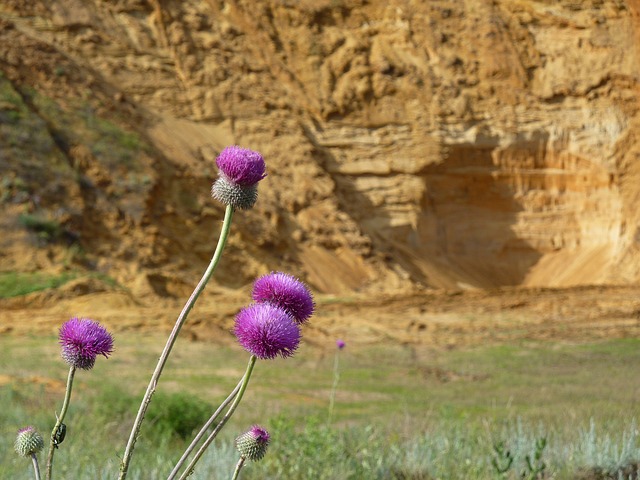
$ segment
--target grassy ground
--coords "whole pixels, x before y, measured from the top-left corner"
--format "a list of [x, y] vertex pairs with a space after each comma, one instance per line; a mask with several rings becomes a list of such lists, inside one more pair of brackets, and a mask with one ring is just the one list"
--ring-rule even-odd
[[[324, 353], [305, 345], [293, 359], [258, 362], [245, 398], [217, 446], [203, 460], [193, 478], [211, 478], [211, 471], [224, 471], [213, 478], [230, 478], [236, 458], [231, 442], [234, 436], [256, 422], [271, 430], [274, 441], [264, 462], [247, 466], [242, 478], [414, 478], [535, 478], [530, 471], [543, 467], [548, 478], [578, 478], [597, 468], [613, 472], [640, 459], [640, 451], [634, 419], [640, 417], [639, 340], [629, 339], [582, 345], [529, 343], [447, 351], [394, 346], [361, 346], [350, 344], [339, 355], [339, 379], [332, 422], [327, 421], [336, 352], [331, 347]], [[131, 333], [116, 337], [116, 353], [108, 360], [99, 358], [93, 371], [77, 373], [68, 420], [69, 436], [56, 455], [58, 478], [114, 478], [135, 411], [165, 339]], [[161, 381], [153, 419], [143, 427], [130, 478], [165, 478], [190, 435], [184, 433], [207, 417], [207, 410], [217, 405], [235, 385], [245, 369], [248, 354], [240, 349], [180, 340]], [[53, 425], [53, 411], [60, 408], [66, 372], [54, 337], [19, 338], [8, 336], [0, 338], [0, 362], [6, 385], [1, 387], [0, 436], [0, 461], [11, 479], [29, 478], [29, 462], [16, 457], [11, 447], [17, 428], [32, 423], [46, 434]], [[504, 475], [497, 473], [511, 462]]]
[[[116, 281], [105, 275], [92, 273], [88, 274], [83, 272], [70, 270], [57, 274], [44, 274], [37, 272], [32, 273], [22, 272], [0, 272], [0, 299], [20, 296], [35, 292], [57, 288], [72, 280], [79, 279], [95, 279], [103, 283], [109, 287], [119, 287]], [[70, 250], [70, 255], [73, 255], [74, 250]]]
[[8, 298], [27, 294], [33, 292], [57, 287], [74, 278], [74, 275], [70, 273], [64, 273], [56, 276], [50, 275], [44, 275], [36, 273], [31, 274], [27, 273], [8, 272], [0, 273], [0, 298]]

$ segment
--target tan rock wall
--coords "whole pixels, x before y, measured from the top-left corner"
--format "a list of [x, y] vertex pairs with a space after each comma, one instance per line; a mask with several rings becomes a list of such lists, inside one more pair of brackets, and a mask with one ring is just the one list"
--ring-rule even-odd
[[[234, 142], [263, 151], [270, 167], [257, 210], [241, 217], [228, 254], [241, 268], [226, 267], [227, 285], [236, 286], [269, 269], [288, 268], [306, 276], [321, 291], [405, 289], [417, 285], [452, 288], [515, 285], [557, 286], [635, 282], [640, 279], [640, 216], [636, 207], [640, 194], [639, 89], [640, 5], [636, 0], [551, 1], [517, 0], [360, 1], [356, 0], [100, 1], [56, 0], [49, 5], [9, 0], [0, 7], [0, 19], [13, 32], [0, 57], [0, 68], [16, 88], [36, 88], [64, 106], [71, 96], [88, 99], [98, 113], [138, 132], [149, 144], [147, 166], [150, 185], [135, 198], [114, 200], [124, 217], [112, 220], [120, 235], [130, 235], [120, 259], [108, 262], [129, 283], [139, 274], [188, 280], [206, 259], [205, 243], [220, 209], [203, 198], [188, 199], [193, 185], [205, 186], [215, 174], [212, 162], [221, 147]], [[50, 48], [65, 61], [64, 73], [55, 67], [42, 53]]]

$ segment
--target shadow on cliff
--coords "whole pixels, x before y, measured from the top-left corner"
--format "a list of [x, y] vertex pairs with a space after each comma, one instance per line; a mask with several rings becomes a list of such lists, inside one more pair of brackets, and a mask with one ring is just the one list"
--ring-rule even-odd
[[[521, 285], [529, 270], [540, 260], [541, 254], [517, 236], [518, 215], [523, 209], [517, 200], [512, 176], [496, 164], [493, 153], [498, 147], [498, 137], [484, 136], [471, 143], [446, 146], [442, 162], [429, 165], [416, 174], [424, 184], [422, 199], [414, 205], [410, 223], [400, 221], [387, 203], [376, 207], [367, 196], [357, 189], [353, 177], [336, 173], [332, 175], [338, 186], [336, 193], [341, 209], [353, 217], [372, 240], [376, 250], [383, 253], [390, 268], [400, 266], [414, 281], [426, 286], [442, 288], [492, 288]], [[318, 147], [328, 171], [337, 172], [337, 160], [327, 148]]]

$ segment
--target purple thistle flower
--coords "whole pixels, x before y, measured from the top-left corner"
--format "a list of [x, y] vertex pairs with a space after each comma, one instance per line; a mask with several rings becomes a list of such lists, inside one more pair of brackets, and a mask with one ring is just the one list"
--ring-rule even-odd
[[254, 425], [250, 430], [237, 437], [235, 442], [239, 452], [243, 457], [253, 461], [261, 460], [265, 454], [270, 441], [270, 436], [268, 432], [258, 425]]
[[282, 308], [293, 317], [298, 324], [304, 324], [313, 313], [314, 309], [314, 304], [312, 296], [305, 284], [292, 275], [280, 272], [273, 272], [257, 279], [253, 287], [252, 298], [257, 302], [263, 302], [272, 304]]
[[219, 169], [219, 177], [212, 186], [212, 196], [224, 204], [241, 209], [251, 209], [257, 200], [257, 183], [266, 176], [264, 159], [258, 152], [236, 146], [231, 146], [225, 148], [216, 159], [216, 163]]
[[220, 171], [221, 175], [224, 175], [228, 181], [235, 184], [245, 186], [255, 185], [266, 176], [265, 170], [266, 170], [264, 159], [260, 153], [247, 149], [236, 146], [229, 146], [222, 150], [216, 160], [216, 164]]
[[339, 339], [337, 340], [336, 341], [336, 345], [339, 350], [342, 350], [346, 345], [346, 344], [343, 340]]
[[299, 327], [286, 311], [276, 306], [264, 303], [250, 305], [242, 309], [236, 316], [234, 332], [240, 344], [252, 354], [261, 359], [272, 359], [279, 355], [284, 358], [292, 356], [299, 345], [301, 335]]
[[107, 357], [113, 352], [113, 337], [98, 322], [88, 319], [74, 317], [64, 323], [59, 332], [59, 342], [62, 348], [62, 357], [69, 365], [78, 368], [88, 370], [94, 366], [97, 355], [103, 355]]

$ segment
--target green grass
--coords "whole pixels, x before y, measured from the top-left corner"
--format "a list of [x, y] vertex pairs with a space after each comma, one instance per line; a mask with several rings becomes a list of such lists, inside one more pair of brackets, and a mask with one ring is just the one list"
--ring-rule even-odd
[[77, 143], [89, 146], [93, 155], [104, 165], [109, 168], [124, 167], [130, 171], [138, 168], [137, 156], [144, 151], [149, 149], [137, 132], [116, 124], [112, 120], [99, 116], [95, 107], [86, 101], [78, 100], [71, 101], [64, 105], [52, 98], [46, 96], [34, 90], [30, 90], [26, 92], [37, 109], [40, 116], [48, 122], [66, 143], [72, 144]]
[[44, 290], [57, 288], [72, 280], [83, 278], [94, 278], [111, 288], [124, 289], [115, 279], [105, 274], [98, 272], [86, 272], [74, 270], [70, 270], [57, 274], [48, 274], [37, 272], [0, 272], [0, 298], [10, 298]]
[[77, 275], [72, 272], [64, 272], [58, 275], [50, 275], [38, 273], [5, 272], [0, 274], [0, 298], [8, 298], [23, 295], [34, 292], [58, 287], [75, 278]]
[[[22, 96], [2, 74], [0, 74], [0, 136], [3, 140], [0, 146], [0, 150], [11, 159], [14, 155], [23, 155], [27, 149], [31, 156], [46, 158], [47, 173], [50, 179], [52, 173], [51, 168], [62, 160], [55, 150], [54, 142], [46, 128], [45, 122], [31, 111], [25, 103]], [[28, 159], [21, 158], [20, 164], [24, 163], [28, 164], [33, 163]], [[36, 168], [43, 168], [37, 164]], [[10, 160], [8, 165], [13, 165]], [[1, 169], [6, 171], [6, 167]]]
[[[255, 422], [271, 431], [273, 442], [264, 461], [246, 466], [241, 478], [330, 479], [334, 478], [363, 479], [464, 479], [527, 478], [527, 455], [531, 460], [541, 439], [548, 441], [539, 458], [550, 478], [569, 479], [596, 467], [613, 472], [640, 459], [640, 444], [634, 418], [640, 418], [638, 366], [640, 362], [640, 340], [628, 339], [581, 345], [538, 343], [445, 351], [393, 346], [361, 346], [351, 343], [340, 354], [340, 375], [332, 424], [327, 423], [330, 391], [333, 380], [334, 350], [324, 353], [303, 345], [299, 354], [288, 360], [259, 361], [242, 404], [214, 448], [207, 453], [196, 470], [195, 479], [230, 477], [237, 457], [231, 440]], [[116, 335], [116, 351], [110, 359], [99, 358], [93, 371], [77, 373], [68, 420], [69, 436], [55, 457], [59, 478], [113, 478], [139, 401], [165, 339], [124, 332]], [[240, 349], [179, 340], [159, 385], [154, 416], [143, 427], [129, 478], [165, 478], [193, 428], [228, 394], [244, 371], [248, 355]], [[53, 409], [59, 409], [62, 394], [28, 380], [35, 375], [64, 382], [67, 368], [60, 359], [55, 337], [1, 338], [0, 363], [11, 381], [0, 389], [0, 461], [10, 478], [28, 478], [28, 464], [11, 452], [16, 428], [32, 423], [46, 433], [53, 426]], [[510, 451], [514, 463], [504, 476], [497, 475], [491, 463], [498, 456], [493, 447], [501, 443]]]
[[56, 221], [47, 219], [37, 215], [25, 214], [21, 214], [18, 219], [19, 223], [29, 230], [37, 234], [38, 237], [48, 242], [57, 240], [64, 234], [64, 229], [60, 223]]

